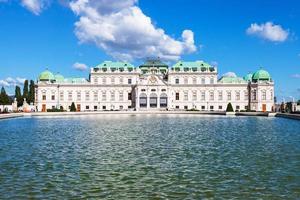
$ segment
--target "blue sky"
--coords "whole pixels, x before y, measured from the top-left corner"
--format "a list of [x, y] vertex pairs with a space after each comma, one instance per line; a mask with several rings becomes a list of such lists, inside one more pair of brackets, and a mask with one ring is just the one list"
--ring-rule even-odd
[[6, 85], [9, 91], [24, 78], [31, 79], [36, 79], [39, 73], [47, 68], [54, 72], [59, 72], [65, 76], [75, 76], [88, 77], [88, 70], [82, 70], [85, 66], [90, 67], [98, 64], [105, 60], [129, 60], [136, 65], [140, 64], [147, 56], [160, 56], [172, 64], [178, 60], [203, 60], [209, 63], [218, 63], [219, 75], [233, 70], [238, 76], [243, 76], [249, 72], [253, 72], [261, 67], [269, 71], [276, 84], [276, 96], [280, 102], [284, 97], [288, 101], [290, 96], [300, 99], [300, 44], [299, 40], [300, 30], [300, 2], [296, 0], [286, 0], [244, 1], [234, 0], [230, 1], [214, 0], [174, 0], [170, 1], [148, 0], [125, 0], [119, 1], [109, 0], [75, 0], [71, 2], [64, 0], [57, 1], [53, 0], [0, 0], [0, 84]]

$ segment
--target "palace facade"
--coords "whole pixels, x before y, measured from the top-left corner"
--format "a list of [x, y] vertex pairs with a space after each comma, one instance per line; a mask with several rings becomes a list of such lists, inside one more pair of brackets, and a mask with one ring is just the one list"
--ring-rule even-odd
[[69, 110], [73, 101], [78, 111], [126, 110], [187, 110], [192, 109], [204, 111], [225, 111], [229, 102], [233, 105], [233, 109], [239, 111], [248, 109], [258, 111], [272, 111], [274, 108], [274, 83], [267, 71], [260, 69], [252, 74], [248, 74], [242, 78], [232, 73], [223, 76], [218, 79], [218, 69], [202, 61], [188, 62], [181, 61], [170, 67], [159, 60], [148, 60], [139, 67], [135, 67], [131, 64], [126, 62], [116, 62], [106, 61], [95, 67], [91, 68], [89, 78], [66, 78], [59, 74], [54, 74], [47, 70], [40, 74], [36, 86], [36, 105], [38, 111], [46, 112], [47, 110], [56, 108], [60, 109]]

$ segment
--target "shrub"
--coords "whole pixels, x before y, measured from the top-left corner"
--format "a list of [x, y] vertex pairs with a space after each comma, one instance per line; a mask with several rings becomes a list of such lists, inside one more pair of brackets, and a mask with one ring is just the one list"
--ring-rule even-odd
[[226, 112], [234, 112], [233, 108], [231, 103], [228, 103], [226, 110]]
[[73, 101], [70, 108], [71, 113], [72, 112], [76, 112], [76, 110], [75, 103]]
[[64, 110], [62, 109], [55, 108], [51, 109], [47, 109], [47, 112], [64, 112]]

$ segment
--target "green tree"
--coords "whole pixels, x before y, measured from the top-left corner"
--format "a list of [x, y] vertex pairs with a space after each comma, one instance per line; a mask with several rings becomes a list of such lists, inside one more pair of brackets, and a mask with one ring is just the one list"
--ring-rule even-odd
[[9, 105], [11, 103], [10, 100], [9, 96], [7, 95], [4, 87], [2, 85], [0, 96], [0, 105]]
[[35, 84], [33, 80], [30, 80], [29, 90], [28, 97], [28, 101], [29, 105], [30, 103], [34, 103], [35, 97]]
[[18, 105], [18, 107], [22, 106], [23, 102], [23, 98], [21, 92], [21, 88], [18, 86], [16, 86], [15, 89], [15, 97], [17, 101]]
[[73, 101], [70, 108], [71, 113], [72, 112], [76, 112], [76, 110], [75, 103]]
[[231, 103], [228, 103], [226, 110], [226, 112], [234, 112], [233, 108]]
[[26, 98], [27, 103], [28, 101], [27, 102], [28, 99], [29, 92], [28, 89], [28, 80], [25, 80], [24, 84], [23, 93], [23, 98]]

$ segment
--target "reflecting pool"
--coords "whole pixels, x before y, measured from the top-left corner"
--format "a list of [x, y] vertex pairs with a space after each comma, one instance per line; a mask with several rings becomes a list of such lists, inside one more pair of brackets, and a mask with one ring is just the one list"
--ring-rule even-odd
[[0, 121], [0, 199], [78, 199], [82, 198], [97, 199], [216, 199], [223, 198], [252, 199], [295, 199], [300, 198], [300, 122], [295, 120], [261, 117], [236, 117], [181, 115], [103, 115], [86, 116], [37, 118], [24, 118], [5, 120]]

